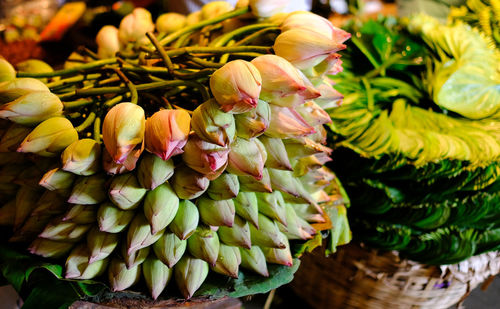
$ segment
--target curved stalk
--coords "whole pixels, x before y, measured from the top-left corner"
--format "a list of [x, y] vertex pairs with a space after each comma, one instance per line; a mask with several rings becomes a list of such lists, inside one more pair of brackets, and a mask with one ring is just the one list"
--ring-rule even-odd
[[81, 132], [85, 130], [93, 124], [95, 119], [96, 119], [96, 114], [93, 112], [92, 111], [84, 121], [83, 123], [76, 127], [75, 126], [76, 131], [80, 133]]
[[78, 108], [95, 103], [94, 99], [80, 99], [80, 100], [64, 102], [62, 102], [64, 106], [64, 109], [71, 109]]
[[96, 117], [94, 122], [93, 133], [93, 137], [96, 142], [99, 143], [101, 142], [101, 119], [100, 117]]
[[209, 46], [216, 47], [221, 47], [225, 45], [236, 37], [237, 37], [249, 32], [254, 32], [262, 29], [271, 27], [276, 28], [276, 24], [266, 23], [263, 23], [259, 24], [253, 24], [236, 29], [221, 36], [212, 42]]
[[106, 65], [118, 63], [117, 62], [116, 58], [110, 58], [108, 59], [99, 60], [91, 62], [78, 66], [66, 69], [58, 70], [51, 72], [37, 73], [31, 72], [17, 72], [17, 77], [31, 77], [36, 78], [51, 77], [68, 75], [80, 73], [101, 67]]
[[242, 39], [234, 44], [233, 46], [240, 46], [248, 44], [252, 42], [256, 39], [269, 32], [277, 32], [282, 30], [277, 26], [273, 26], [275, 27], [270, 27], [262, 29]]

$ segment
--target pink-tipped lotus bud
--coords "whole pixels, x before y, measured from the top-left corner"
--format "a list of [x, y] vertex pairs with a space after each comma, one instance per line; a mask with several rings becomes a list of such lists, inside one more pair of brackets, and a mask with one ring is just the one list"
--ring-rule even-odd
[[125, 210], [137, 208], [140, 203], [145, 195], [147, 190], [141, 187], [138, 182], [136, 177], [133, 173], [129, 173], [114, 177], [110, 185], [109, 190], [109, 198], [115, 205], [121, 209]]
[[239, 138], [231, 144], [231, 151], [229, 154], [229, 163], [227, 169], [230, 173], [240, 176], [252, 176], [258, 180], [262, 180], [264, 165], [267, 158], [267, 154], [264, 146], [256, 137], [248, 140], [243, 138]]
[[208, 19], [213, 18], [233, 10], [234, 8], [229, 2], [223, 1], [212, 1], [214, 2], [205, 3], [207, 4], [203, 5], [201, 9], [202, 19]]
[[0, 84], [0, 104], [10, 102], [26, 94], [33, 92], [50, 92], [49, 88], [41, 81], [33, 78], [17, 78], [12, 80], [4, 82]]
[[303, 29], [315, 32], [324, 36], [329, 40], [333, 40], [338, 43], [342, 43], [348, 39], [352, 36], [347, 32], [332, 25], [332, 23], [327, 19], [318, 15], [305, 11], [299, 11], [291, 14], [284, 20], [281, 26], [282, 32], [285, 32], [294, 29]]
[[96, 37], [96, 42], [98, 46], [98, 50], [97, 54], [101, 59], [114, 57], [116, 53], [120, 50], [119, 30], [115, 27], [111, 25], [106, 25], [100, 29]]
[[182, 153], [187, 140], [190, 129], [191, 116], [184, 110], [162, 110], [155, 113], [146, 121], [145, 140], [145, 146], [148, 151], [158, 156], [164, 160], [168, 160], [172, 156]]
[[200, 215], [202, 221], [206, 224], [210, 226], [232, 226], [234, 221], [235, 213], [235, 209], [234, 204], [232, 199], [224, 200], [214, 200], [204, 197], [200, 197], [202, 198], [197, 199], [197, 205]]
[[68, 202], [74, 204], [92, 205], [102, 203], [106, 198], [106, 192], [105, 185], [106, 179], [103, 175], [99, 174], [94, 175], [85, 177], [78, 178], [75, 183], [72, 191], [68, 199]]
[[94, 174], [100, 169], [100, 162], [101, 146], [95, 140], [87, 138], [75, 141], [64, 150], [61, 157], [62, 165], [63, 165], [62, 169], [69, 172], [79, 175], [86, 176]]
[[151, 233], [154, 234], [162, 230], [170, 224], [176, 215], [179, 205], [179, 199], [171, 187], [167, 182], [150, 191], [146, 195], [143, 208], [144, 213], [151, 227]]
[[16, 78], [16, 72], [13, 66], [6, 60], [4, 58], [0, 58], [0, 82], [3, 82], [13, 80]]
[[326, 110], [340, 106], [342, 102], [343, 96], [341, 93], [334, 89], [332, 85], [328, 81], [324, 81], [317, 86], [318, 92], [320, 90], [321, 96], [315, 99], [315, 103], [319, 105], [322, 109]]
[[258, 202], [257, 197], [255, 192], [240, 192], [234, 200], [235, 210], [238, 215], [251, 223], [256, 227], [258, 227], [258, 213], [259, 211], [258, 206]]
[[249, 3], [251, 10], [252, 14], [257, 17], [264, 18], [270, 17], [275, 14], [282, 12], [286, 7], [289, 4], [290, 0], [277, 0], [273, 1], [265, 0], [250, 0]]
[[325, 153], [330, 156], [332, 149], [314, 141], [306, 137], [300, 137], [302, 138], [291, 139], [285, 140], [284, 143], [290, 158], [297, 158], [304, 157], [321, 153]]
[[153, 244], [153, 249], [156, 256], [166, 265], [171, 268], [179, 261], [184, 254], [187, 247], [187, 241], [179, 238], [173, 233], [165, 232], [160, 239]]
[[282, 107], [271, 105], [271, 121], [268, 130], [266, 130], [265, 135], [272, 137], [279, 138], [288, 138], [306, 136], [315, 132], [314, 128], [307, 123], [303, 118], [297, 111], [292, 108]]
[[216, 179], [210, 182], [210, 184], [206, 192], [211, 199], [216, 200], [222, 200], [235, 198], [238, 195], [240, 187], [239, 186], [239, 181], [237, 175], [226, 173], [224, 173]]
[[260, 100], [256, 108], [248, 112], [240, 114], [235, 115], [236, 133], [237, 137], [249, 138], [256, 137], [262, 135], [269, 126], [270, 116], [271, 118], [271, 112], [269, 104], [264, 101]]
[[262, 174], [263, 176], [261, 180], [257, 180], [252, 176], [237, 176], [240, 184], [240, 191], [253, 192], [272, 192], [273, 190], [271, 184], [270, 176], [267, 168], [264, 168]]
[[127, 253], [130, 254], [140, 249], [148, 247], [157, 241], [163, 234], [163, 230], [160, 231], [154, 234], [151, 233], [151, 227], [144, 214], [138, 213], [134, 218], [129, 227], [127, 234], [127, 239], [126, 243], [127, 247]]
[[107, 258], [90, 264], [89, 263], [89, 251], [86, 244], [81, 244], [74, 248], [66, 260], [66, 267], [65, 278], [70, 279], [92, 279], [102, 274], [106, 269], [108, 262]]
[[305, 221], [298, 217], [297, 213], [295, 212], [294, 207], [290, 204], [286, 204], [285, 209], [286, 213], [286, 217], [288, 225], [286, 227], [280, 223], [278, 224], [280, 231], [286, 235], [288, 239], [300, 239], [304, 240], [312, 238], [313, 233], [314, 229]]
[[109, 110], [103, 122], [103, 141], [107, 150], [114, 162], [121, 164], [126, 164], [127, 156], [132, 155], [139, 157], [142, 152], [145, 126], [144, 110], [138, 105], [131, 103], [120, 103]]
[[194, 204], [188, 200], [180, 200], [179, 207], [174, 219], [170, 224], [169, 228], [179, 239], [184, 240], [189, 238], [195, 231], [198, 225], [199, 221], [199, 213], [198, 209], [195, 204]]
[[142, 155], [142, 159], [140, 163], [138, 168], [137, 175], [138, 180], [142, 187], [147, 188], [145, 189], [153, 190], [160, 185], [166, 182], [174, 173], [174, 165], [172, 160], [165, 161], [158, 157], [158, 156], [146, 153], [147, 154]]
[[303, 118], [309, 125], [314, 127], [320, 125], [331, 123], [332, 121], [329, 115], [317, 104], [313, 101], [309, 101], [304, 104], [300, 106], [296, 107], [296, 110]]
[[105, 147], [102, 150], [102, 167], [107, 174], [112, 175], [117, 175], [125, 173], [135, 169], [138, 160], [141, 153], [141, 151], [134, 151], [128, 155], [126, 157], [122, 164], [115, 162], [110, 155]]
[[168, 12], [170, 13], [165, 13], [160, 15], [157, 19], [155, 25], [156, 23], [156, 29], [159, 33], [163, 33], [167, 34], [172, 33], [184, 27], [186, 23], [186, 16], [178, 13], [172, 12]]
[[208, 263], [200, 259], [195, 258], [188, 255], [184, 255], [178, 263], [174, 266], [174, 270], [175, 280], [179, 289], [184, 297], [187, 299], [191, 298], [205, 280], [208, 274], [209, 270]]
[[76, 242], [82, 239], [89, 229], [90, 229], [91, 225], [80, 225], [73, 222], [63, 221], [58, 217], [51, 221], [39, 235], [39, 237], [54, 240], [59, 240], [63, 241]]
[[100, 261], [108, 257], [115, 249], [118, 244], [120, 235], [116, 234], [99, 231], [98, 227], [94, 227], [88, 232], [87, 237], [87, 246], [89, 250], [89, 258], [88, 263], [91, 264], [95, 262]]
[[141, 272], [141, 267], [138, 265], [129, 269], [127, 268], [125, 263], [118, 258], [114, 258], [111, 262], [108, 269], [108, 275], [112, 292], [121, 291], [126, 289], [134, 284], [139, 281]]
[[212, 99], [205, 102], [196, 108], [193, 113], [191, 123], [191, 127], [200, 138], [206, 141], [222, 146], [226, 145], [234, 140], [236, 132], [235, 123], [233, 115], [223, 112], [220, 107], [214, 99]]
[[142, 269], [145, 281], [148, 288], [154, 300], [156, 300], [166, 287], [172, 276], [173, 270], [171, 269], [160, 260], [153, 255], [150, 255], [144, 262], [142, 265]]
[[225, 245], [226, 244], [220, 244], [219, 252], [217, 260], [215, 265], [210, 267], [212, 270], [220, 274], [232, 277], [233, 278], [238, 278], [239, 265], [241, 262], [241, 255], [238, 247]]
[[332, 53], [327, 56], [324, 60], [315, 66], [313, 72], [312, 70], [313, 76], [322, 76], [325, 74], [335, 75], [343, 71], [341, 56], [341, 55], [336, 53]]
[[211, 265], [215, 265], [218, 255], [220, 245], [218, 236], [216, 232], [207, 227], [198, 227], [196, 231], [192, 236], [188, 238], [187, 243], [187, 249], [195, 258], [199, 258], [205, 261]]
[[258, 204], [259, 212], [265, 215], [274, 220], [276, 220], [286, 226], [287, 226], [285, 205], [286, 204], [280, 191], [274, 191], [271, 193], [257, 193]]
[[0, 106], [0, 118], [7, 119], [13, 122], [25, 125], [35, 125], [49, 118], [60, 116], [62, 113], [63, 105], [60, 99], [55, 95], [49, 92], [38, 91], [26, 94], [10, 102]]
[[198, 197], [205, 192], [208, 188], [210, 182], [208, 178], [201, 174], [184, 165], [176, 168], [174, 174], [170, 182], [175, 192], [179, 198], [188, 200], [193, 199]]
[[235, 60], [228, 63], [213, 73], [210, 79], [210, 88], [217, 102], [225, 112], [238, 113], [248, 112], [256, 107], [260, 93], [262, 80], [259, 72], [255, 66], [251, 63], [243, 60]]
[[258, 138], [265, 147], [267, 154], [267, 159], [265, 163], [266, 167], [279, 169], [286, 170], [293, 170], [291, 163], [290, 163], [286, 149], [282, 139], [278, 138], [273, 138], [266, 136], [262, 136]]
[[63, 192], [68, 190], [72, 187], [74, 179], [75, 179], [75, 175], [69, 172], [64, 171], [58, 168], [53, 169], [46, 172], [40, 181], [39, 185], [51, 191], [59, 191]]
[[28, 251], [32, 254], [38, 255], [47, 258], [59, 258], [64, 256], [72, 249], [73, 243], [60, 241], [55, 241], [47, 239], [41, 238], [37, 238], [29, 245]]
[[132, 210], [122, 210], [113, 205], [111, 202], [107, 202], [100, 205], [97, 214], [97, 220], [99, 227], [100, 231], [111, 233], [118, 233], [124, 230], [132, 220], [136, 212]]
[[202, 174], [210, 180], [215, 179], [224, 171], [228, 163], [228, 154], [230, 150], [228, 144], [224, 147], [204, 141], [194, 134], [190, 136], [190, 137], [184, 149], [184, 152], [182, 156], [183, 160], [188, 167]]
[[220, 241], [227, 245], [241, 247], [249, 249], [251, 246], [251, 238], [249, 226], [247, 221], [243, 219], [238, 216], [236, 216], [233, 223], [232, 227], [220, 226], [217, 232], [219, 237]]
[[126, 44], [130, 42], [134, 43], [135, 42], [142, 43], [147, 41], [146, 34], [148, 32], [153, 32], [155, 27], [154, 22], [153, 24], [151, 13], [143, 8], [135, 8], [132, 13], [125, 16], [122, 20], [119, 27], [119, 38], [122, 44]]
[[269, 273], [267, 267], [265, 256], [259, 246], [254, 245], [250, 249], [240, 248], [241, 260], [241, 267], [242, 267], [255, 272], [265, 277], [269, 277]]
[[256, 245], [256, 246], [276, 248], [285, 248], [285, 244], [280, 237], [280, 231], [278, 226], [276, 222], [261, 214], [259, 214], [258, 219], [258, 229], [252, 225], [248, 226], [250, 227], [252, 247]]
[[293, 259], [291, 254], [289, 242], [286, 235], [279, 233], [282, 242], [286, 244], [285, 248], [268, 248], [264, 247], [262, 250], [267, 262], [277, 264], [288, 266], [293, 266]]

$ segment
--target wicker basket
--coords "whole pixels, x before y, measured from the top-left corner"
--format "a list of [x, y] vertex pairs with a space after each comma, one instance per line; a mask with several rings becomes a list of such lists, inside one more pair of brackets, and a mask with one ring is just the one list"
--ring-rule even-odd
[[311, 254], [303, 256], [301, 266], [291, 285], [294, 291], [314, 308], [334, 308], [387, 309], [430, 308], [435, 309], [448, 308], [464, 300], [471, 290], [489, 277], [498, 274], [500, 270], [500, 252], [491, 252], [476, 256], [458, 264], [442, 266], [430, 266], [399, 258], [396, 252], [381, 252], [366, 249], [357, 245], [349, 245], [342, 248], [332, 257], [326, 258], [322, 250], [316, 250]]

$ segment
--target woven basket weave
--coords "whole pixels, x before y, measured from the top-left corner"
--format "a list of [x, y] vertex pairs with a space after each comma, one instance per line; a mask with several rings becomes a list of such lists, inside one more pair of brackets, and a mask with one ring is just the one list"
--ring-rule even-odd
[[311, 254], [304, 255], [301, 259], [301, 267], [297, 273], [291, 285], [294, 291], [307, 302], [316, 309], [322, 308], [397, 309], [421, 308], [444, 309], [463, 301], [472, 289], [489, 277], [500, 273], [500, 252], [491, 252], [476, 256], [458, 264], [442, 266], [430, 266], [399, 258], [396, 252], [379, 252], [375, 250], [369, 250], [353, 244], [341, 248], [335, 255], [326, 258], [322, 250], [316, 250]]

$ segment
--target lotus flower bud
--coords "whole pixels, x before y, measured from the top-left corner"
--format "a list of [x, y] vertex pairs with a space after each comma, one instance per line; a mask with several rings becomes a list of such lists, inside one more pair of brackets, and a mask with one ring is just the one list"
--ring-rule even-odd
[[153, 190], [148, 192], [146, 195], [143, 208], [144, 208], [144, 213], [151, 227], [151, 233], [155, 234], [169, 225], [176, 215], [179, 205], [179, 199], [171, 187], [168, 183], [164, 183]]
[[227, 169], [230, 173], [241, 176], [251, 175], [258, 180], [262, 180], [264, 165], [267, 158], [267, 154], [264, 146], [258, 139], [254, 138], [247, 140], [239, 137], [236, 141], [231, 144], [231, 151], [229, 154], [229, 163]]
[[[48, 64], [45, 62], [38, 59], [29, 59], [24, 61], [17, 63], [16, 67], [19, 72], [38, 73], [49, 73], [54, 71], [52, 67]], [[40, 80], [45, 83], [49, 80], [46, 78], [41, 78]]]
[[142, 269], [144, 277], [149, 290], [154, 300], [156, 300], [160, 294], [161, 294], [172, 277], [173, 271], [160, 260], [154, 256], [150, 256], [144, 261]]
[[187, 141], [190, 128], [191, 117], [185, 110], [162, 110], [155, 113], [146, 121], [145, 144], [147, 150], [165, 160], [167, 160], [172, 156], [183, 153], [182, 147], [183, 148]]
[[186, 16], [178, 13], [172, 12], [162, 14], [157, 18], [156, 23], [156, 29], [159, 33], [163, 33], [167, 34], [172, 33], [181, 29], [185, 26], [186, 22]]
[[340, 42], [338, 43], [342, 43], [350, 37], [349, 33], [342, 30], [333, 26], [329, 20], [325, 18], [310, 12], [304, 11], [297, 11], [299, 12], [294, 12], [288, 15], [281, 25], [282, 32], [288, 31], [294, 29], [304, 29], [315, 32], [324, 36], [330, 40], [335, 40]]
[[102, 274], [106, 269], [108, 261], [106, 259], [102, 260], [89, 264], [89, 250], [85, 244], [81, 244], [74, 248], [66, 260], [66, 269], [65, 278], [70, 279], [81, 279], [85, 280], [94, 278]]
[[241, 267], [248, 269], [257, 273], [265, 277], [269, 277], [269, 271], [268, 273], [265, 257], [262, 251], [259, 247], [254, 245], [250, 249], [240, 248], [241, 260]]
[[159, 239], [163, 233], [163, 230], [160, 231], [154, 234], [151, 233], [151, 228], [146, 218], [142, 213], [138, 213], [132, 221], [128, 230], [127, 237], [127, 253], [131, 254], [136, 251], [151, 245]]
[[241, 247], [249, 249], [251, 246], [251, 239], [249, 226], [247, 221], [242, 219], [238, 216], [236, 216], [233, 223], [232, 227], [220, 226], [217, 232], [219, 237], [220, 241], [227, 245]]
[[0, 152], [15, 152], [21, 143], [28, 135], [31, 131], [31, 129], [27, 127], [13, 123], [7, 130], [3, 135], [0, 141]]
[[55, 156], [72, 143], [78, 139], [78, 133], [68, 119], [60, 117], [55, 117], [46, 120], [41, 123], [26, 137], [17, 150], [17, 152], [29, 152], [48, 157]]
[[278, 226], [276, 222], [261, 214], [259, 214], [258, 219], [258, 229], [252, 225], [250, 225], [251, 239], [252, 245], [255, 245], [263, 247], [279, 248], [283, 248], [286, 246], [282, 241], [279, 236], [280, 231]]
[[179, 289], [184, 297], [187, 299], [191, 298], [205, 280], [207, 276], [209, 271], [209, 267], [207, 263], [200, 259], [194, 258], [188, 255], [184, 255], [178, 263], [174, 266], [174, 270], [175, 280]]
[[296, 110], [303, 118], [308, 124], [314, 127], [315, 126], [331, 123], [332, 121], [329, 115], [317, 104], [313, 101], [309, 101], [304, 104], [296, 108]]
[[127, 268], [130, 269], [139, 265], [143, 263], [149, 255], [151, 248], [150, 246], [135, 251], [131, 253], [128, 253], [126, 244], [127, 243], [123, 242], [121, 248], [121, 255], [123, 258], [125, 262]]
[[114, 57], [115, 55], [120, 49], [119, 30], [115, 27], [111, 25], [107, 25], [102, 27], [97, 34], [96, 38], [96, 42], [98, 46], [97, 54], [101, 59]]
[[257, 180], [252, 176], [239, 176], [238, 179], [240, 183], [240, 191], [257, 192], [273, 192], [272, 188], [269, 173], [265, 167], [262, 174], [263, 176], [261, 180]]
[[317, 208], [320, 213], [322, 213], [321, 207], [317, 206], [314, 200], [309, 193], [305, 189], [301, 182], [293, 176], [292, 172], [273, 169], [268, 169], [271, 177], [271, 181], [273, 188], [285, 193], [289, 194], [296, 198], [309, 203], [313, 205]]
[[171, 268], [179, 261], [184, 254], [187, 247], [187, 241], [179, 239], [174, 233], [165, 232], [159, 240], [153, 244], [153, 249], [156, 256], [166, 265]]
[[126, 289], [134, 284], [139, 281], [141, 272], [140, 266], [136, 266], [129, 269], [128, 270], [124, 262], [116, 258], [114, 258], [111, 262], [108, 269], [108, 275], [110, 283], [111, 288], [113, 292], [125, 290]]
[[271, 218], [272, 219], [276, 220], [286, 226], [287, 226], [285, 205], [286, 204], [280, 191], [275, 191], [271, 193], [257, 193], [258, 204], [259, 212]]
[[172, 177], [171, 184], [175, 192], [179, 198], [187, 200], [197, 198], [207, 190], [210, 181], [202, 175], [186, 166], [181, 166], [175, 169], [174, 177]]
[[93, 227], [87, 235], [87, 246], [89, 250], [89, 256], [88, 263], [91, 264], [97, 261], [103, 260], [109, 256], [114, 250], [118, 244], [119, 239], [119, 235], [117, 234], [108, 233], [99, 231], [98, 227]]
[[182, 240], [189, 238], [195, 231], [199, 221], [199, 213], [198, 209], [195, 204], [187, 200], [181, 200], [179, 204], [178, 210], [174, 219], [171, 223], [169, 227], [172, 232], [178, 237]]
[[285, 248], [280, 249], [274, 248], [262, 248], [262, 251], [268, 263], [280, 264], [281, 265], [289, 266], [289, 267], [293, 265], [293, 259], [291, 254], [289, 242], [286, 235], [279, 233], [281, 239], [284, 244], [285, 242]]
[[95, 223], [96, 219], [96, 208], [92, 206], [84, 205], [72, 205], [63, 217], [61, 221], [69, 221], [78, 224], [90, 224]]
[[100, 159], [101, 147], [94, 139], [82, 139], [74, 142], [63, 151], [61, 159], [62, 159], [63, 170], [74, 173], [74, 174], [86, 176], [94, 174], [100, 169]]
[[104, 232], [113, 233], [118, 233], [124, 230], [132, 220], [135, 214], [135, 211], [122, 210], [116, 207], [110, 202], [106, 202], [101, 205], [98, 210], [97, 215], [97, 219], [100, 230]]
[[14, 211], [14, 219], [13, 226], [14, 230], [18, 229], [25, 221], [30, 214], [34, 210], [41, 195], [40, 190], [29, 186], [21, 186], [16, 195]]
[[0, 84], [0, 104], [10, 102], [26, 94], [33, 92], [50, 92], [49, 88], [41, 81], [33, 78], [18, 78]]
[[258, 202], [257, 197], [255, 192], [240, 192], [234, 200], [235, 210], [238, 215], [239, 216], [245, 219], [251, 223], [258, 228]]
[[328, 55], [325, 59], [314, 67], [312, 71], [312, 76], [317, 77], [322, 76], [325, 74], [335, 75], [343, 71], [341, 56], [342, 55], [335, 53], [333, 53]]
[[196, 231], [192, 236], [188, 238], [187, 243], [187, 248], [190, 253], [196, 258], [202, 259], [211, 265], [215, 265], [218, 255], [220, 245], [219, 240], [217, 233], [209, 228], [202, 227], [198, 227]]
[[195, 109], [192, 116], [191, 125], [197, 136], [206, 141], [216, 144], [220, 146], [224, 146], [233, 141], [236, 133], [235, 123], [233, 115], [223, 112], [219, 107], [216, 101], [212, 99], [205, 102]]
[[221, 107], [224, 112], [239, 113], [247, 112], [256, 108], [261, 89], [262, 80], [259, 72], [255, 66], [249, 62], [242, 60], [235, 60], [228, 63], [213, 73], [210, 79], [210, 88], [217, 102]]
[[137, 179], [133, 173], [128, 173], [114, 177], [110, 185], [109, 192], [109, 198], [115, 205], [121, 209], [126, 210], [137, 208], [145, 195], [147, 190], [141, 187], [138, 182]]
[[[304, 240], [312, 238], [315, 233], [314, 229], [305, 221], [298, 217], [293, 207], [289, 204], [285, 205], [286, 219], [288, 224], [289, 225], [285, 226], [278, 222], [278, 226], [280, 231], [286, 235], [288, 239], [300, 239]], [[310, 232], [314, 231], [314, 233]]]
[[118, 33], [120, 41], [124, 44], [131, 42], [143, 43], [147, 40], [146, 35], [147, 32], [153, 32], [155, 27], [154, 22], [153, 24], [151, 13], [143, 8], [135, 8], [132, 13], [125, 16], [122, 20], [120, 24]]
[[78, 204], [89, 205], [98, 204], [102, 202], [106, 199], [106, 192], [104, 186], [106, 179], [103, 175], [99, 174], [90, 176], [78, 178], [69, 197], [67, 202], [74, 204]]
[[299, 204], [296, 203], [292, 204], [295, 211], [299, 219], [303, 219], [307, 221], [308, 222], [323, 223], [325, 222], [325, 218], [323, 217], [322, 213], [317, 210], [313, 205], [309, 204]]
[[72, 187], [75, 176], [74, 174], [64, 171], [58, 168], [56, 168], [46, 172], [40, 181], [39, 185], [51, 191], [63, 191], [63, 192], [68, 190]]
[[223, 147], [207, 142], [206, 142], [195, 135], [191, 135], [184, 149], [184, 153], [182, 155], [183, 160], [188, 167], [202, 174], [210, 180], [215, 179], [224, 171], [228, 163], [229, 144]]
[[301, 138], [285, 140], [284, 143], [288, 154], [293, 158], [297, 158], [304, 157], [321, 153], [326, 153], [324, 154], [331, 155], [332, 149], [327, 147], [308, 138], [303, 137]]
[[269, 104], [265, 101], [259, 100], [256, 108], [248, 112], [240, 114], [235, 115], [236, 133], [237, 137], [250, 138], [256, 137], [262, 135], [267, 128], [268, 128], [271, 115]]
[[15, 79], [16, 77], [16, 72], [13, 66], [6, 60], [4, 58], [0, 58], [0, 82], [10, 81]]
[[206, 224], [212, 226], [232, 226], [234, 220], [235, 210], [233, 200], [230, 199], [226, 200], [214, 200], [204, 197], [202, 197], [197, 200], [197, 205], [200, 215], [202, 221]]
[[202, 17], [201, 10], [199, 11], [193, 12], [188, 15], [187, 14], [186, 21], [186, 26], [190, 26], [195, 24], [201, 21], [202, 19]]
[[265, 136], [262, 136], [258, 138], [265, 147], [267, 155], [267, 159], [265, 163], [266, 167], [285, 170], [293, 170], [291, 163], [290, 163], [286, 149], [282, 139], [278, 138], [273, 138]]
[[223, 275], [229, 276], [233, 278], [238, 278], [239, 265], [241, 262], [241, 256], [239, 248], [222, 244], [220, 244], [219, 253], [215, 266], [211, 266], [212, 270]]
[[333, 88], [331, 84], [327, 82], [323, 82], [317, 86], [318, 92], [320, 90], [321, 96], [315, 99], [315, 103], [319, 105], [322, 109], [326, 110], [328, 109], [337, 107], [341, 105], [343, 97], [343, 95]]
[[251, 10], [252, 14], [257, 17], [264, 18], [270, 17], [275, 14], [282, 12], [286, 7], [289, 4], [290, 0], [277, 0], [273, 1], [263, 0], [250, 0], [249, 3]]
[[38, 255], [47, 258], [59, 258], [64, 256], [72, 249], [73, 243], [66, 242], [60, 241], [55, 241], [42, 238], [37, 238], [29, 245], [28, 251], [32, 254]]
[[137, 177], [139, 182], [141, 186], [149, 190], [153, 190], [160, 185], [166, 182], [174, 173], [174, 165], [172, 160], [165, 161], [155, 155], [145, 153], [142, 157], [137, 173]]
[[306, 174], [310, 171], [322, 167], [326, 163], [332, 161], [332, 160], [327, 154], [323, 153], [313, 155], [309, 156], [298, 159], [294, 165], [294, 176], [298, 177], [302, 176]]
[[215, 1], [207, 3], [201, 8], [201, 13], [203, 21], [204, 20], [216, 17], [225, 13], [232, 11], [234, 8], [231, 4], [225, 1]]
[[87, 232], [90, 229], [91, 225], [81, 225], [71, 222], [66, 221], [62, 221], [61, 218], [55, 218], [52, 222], [48, 224], [39, 236], [39, 237], [48, 239], [53, 240], [59, 240], [73, 242], [79, 241]]
[[[103, 122], [103, 141], [106, 148], [115, 163], [126, 164], [127, 156], [132, 155], [138, 157], [142, 151], [145, 127], [144, 110], [138, 105], [131, 103], [120, 103], [109, 110]], [[125, 166], [130, 170], [129, 166]]]
[[271, 120], [269, 128], [266, 130], [265, 135], [272, 137], [281, 138], [290, 138], [295, 137], [306, 136], [315, 132], [314, 128], [307, 123], [300, 114], [299, 114], [292, 108], [282, 107], [271, 105]]
[[325, 167], [323, 167], [318, 169], [311, 171], [305, 175], [299, 178], [299, 179], [304, 186], [307, 191], [311, 192], [315, 192], [323, 189], [327, 186], [332, 183], [335, 178], [335, 174]]
[[210, 184], [206, 192], [211, 199], [216, 200], [220, 200], [231, 199], [237, 196], [239, 191], [239, 184], [238, 177], [235, 175], [227, 173], [224, 173], [216, 179], [210, 182]]
[[116, 163], [108, 152], [106, 148], [103, 148], [102, 153], [102, 166], [106, 173], [112, 175], [117, 175], [125, 173], [131, 170], [135, 169], [137, 161], [139, 160], [140, 151], [136, 152], [132, 152], [131, 154], [127, 155], [123, 163], [123, 164]]

